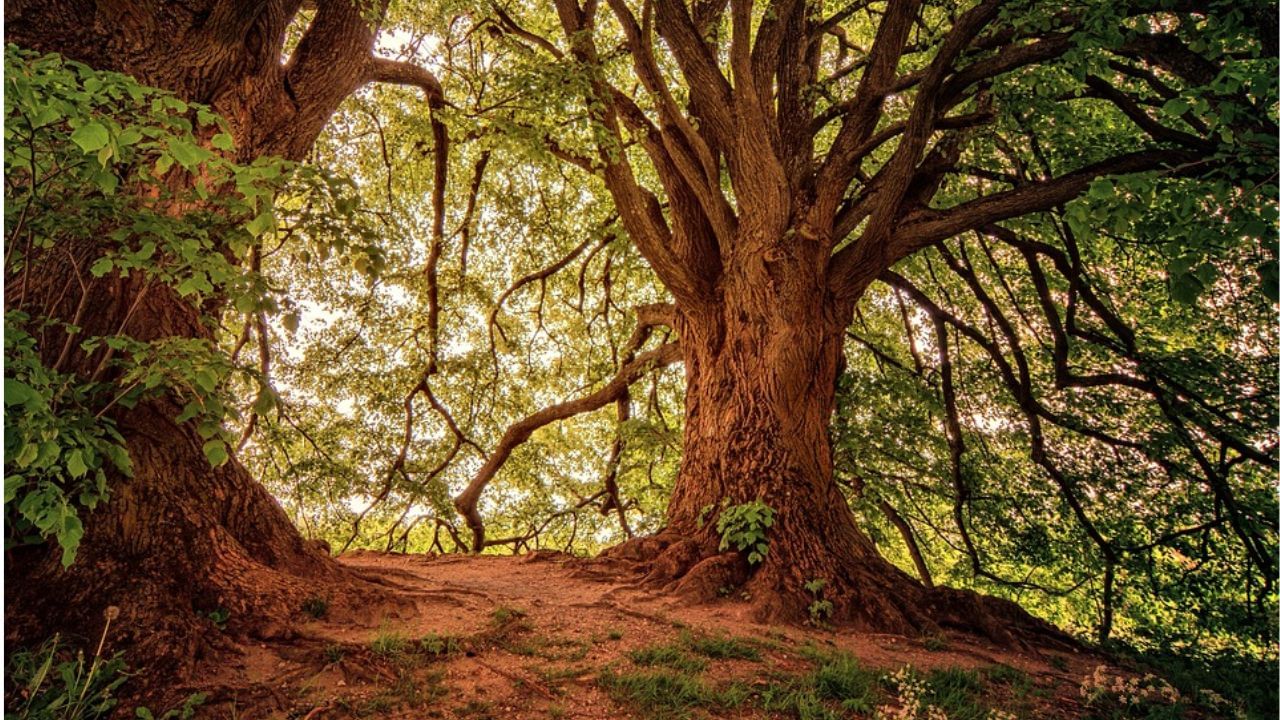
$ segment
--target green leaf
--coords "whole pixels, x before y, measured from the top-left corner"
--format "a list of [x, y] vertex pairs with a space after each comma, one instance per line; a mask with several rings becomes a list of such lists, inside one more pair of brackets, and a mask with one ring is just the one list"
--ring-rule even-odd
[[68, 453], [67, 464], [67, 471], [74, 479], [82, 476], [86, 473], [88, 468], [85, 462], [82, 450], [76, 449]]
[[196, 372], [194, 379], [197, 385], [207, 393], [212, 393], [216, 389], [218, 380], [217, 375], [214, 371], [206, 368]]
[[225, 463], [228, 459], [229, 455], [226, 444], [220, 439], [212, 439], [205, 442], [203, 446], [203, 451], [206, 457], [212, 466], [218, 467]]
[[218, 133], [213, 136], [211, 140], [211, 144], [214, 148], [225, 151], [230, 151], [234, 149], [234, 142], [232, 136], [226, 133]]
[[101, 277], [110, 272], [115, 262], [111, 258], [103, 257], [96, 261], [90, 268], [90, 273], [95, 277]]
[[246, 230], [256, 238], [271, 230], [275, 227], [275, 220], [273, 212], [269, 209], [260, 213], [245, 225]]
[[104, 147], [109, 141], [109, 133], [106, 127], [94, 120], [74, 130], [69, 138], [74, 142], [86, 153], [94, 152]]
[[39, 454], [39, 447], [34, 444], [25, 444], [22, 448], [14, 461], [19, 468], [25, 468], [31, 465], [37, 458]]
[[64, 568], [68, 567], [74, 562], [79, 544], [83, 536], [84, 532], [82, 523], [73, 510], [64, 505], [61, 510], [60, 526], [56, 530], [57, 541], [63, 550], [61, 562]]
[[168, 146], [170, 151], [179, 164], [189, 170], [196, 168], [199, 164], [211, 158], [212, 152], [193, 143], [181, 140], [169, 139]]
[[[38, 396], [38, 393], [32, 388], [26, 384], [12, 378], [5, 378], [3, 387], [4, 403], [5, 406], [19, 405], [25, 404], [30, 400]], [[8, 356], [6, 347], [6, 358]]]

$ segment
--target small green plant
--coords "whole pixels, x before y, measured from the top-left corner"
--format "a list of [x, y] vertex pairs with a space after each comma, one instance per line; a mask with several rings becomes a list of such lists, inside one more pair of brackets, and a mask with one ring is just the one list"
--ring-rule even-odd
[[135, 708], [135, 716], [141, 720], [191, 720], [194, 716], [197, 709], [208, 699], [206, 693], [195, 693], [188, 697], [179, 705], [170, 709], [159, 715], [155, 715], [146, 706]]
[[759, 499], [749, 502], [723, 507], [717, 519], [716, 528], [721, 537], [719, 549], [722, 551], [734, 548], [741, 552], [747, 552], [748, 563], [753, 565], [762, 562], [768, 552], [767, 530], [774, 524], [774, 510]]
[[329, 609], [329, 601], [325, 598], [318, 596], [312, 596], [304, 600], [301, 606], [302, 611], [315, 618], [320, 619], [326, 617]]
[[335, 664], [342, 661], [345, 655], [345, 650], [341, 645], [334, 643], [325, 646], [324, 651], [324, 656], [328, 664]]
[[72, 652], [60, 646], [60, 636], [56, 635], [36, 651], [16, 651], [9, 658], [6, 670], [6, 691], [11, 694], [11, 706], [6, 708], [5, 718], [15, 717], [21, 720], [90, 720], [108, 716], [118, 702], [114, 692], [128, 679], [123, 658], [120, 654], [105, 659], [102, 655], [111, 622], [119, 616], [119, 608], [110, 605], [104, 613], [105, 623], [97, 648], [91, 660], [87, 660], [83, 651]]
[[607, 634], [608, 639], [616, 641], [622, 639], [623, 635], [622, 631], [615, 629], [610, 629]]
[[499, 606], [493, 610], [491, 615], [495, 624], [500, 625], [506, 625], [522, 619], [526, 617], [527, 613], [523, 610], [506, 606]]
[[452, 636], [430, 633], [420, 640], [419, 645], [422, 651], [427, 654], [437, 656], [455, 654], [461, 650], [461, 644], [458, 638]]
[[823, 591], [827, 584], [826, 579], [816, 578], [805, 583], [804, 589], [813, 596], [813, 601], [808, 605], [809, 622], [816, 627], [823, 627], [834, 614], [834, 604], [823, 597]]
[[409, 641], [403, 634], [386, 627], [383, 627], [371, 642], [370, 649], [375, 655], [389, 659], [402, 657], [409, 648]]
[[219, 607], [207, 613], [207, 616], [219, 630], [225, 630], [226, 624], [230, 617], [230, 611], [223, 607]]

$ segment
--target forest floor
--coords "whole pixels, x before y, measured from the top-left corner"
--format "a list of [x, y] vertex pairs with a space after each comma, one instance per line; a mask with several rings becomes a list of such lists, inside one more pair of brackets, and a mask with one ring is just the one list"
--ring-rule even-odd
[[906, 666], [923, 682], [919, 718], [927, 702], [943, 708], [951, 720], [993, 717], [1081, 717], [1088, 714], [1079, 688], [1104, 660], [1089, 653], [1001, 649], [969, 637], [912, 638], [808, 627], [759, 625], [748, 619], [747, 604], [731, 597], [709, 604], [691, 605], [642, 588], [590, 562], [550, 552], [518, 557], [409, 555], [357, 552], [342, 557], [341, 563], [387, 584], [389, 601], [350, 608], [318, 598], [299, 613], [298, 626], [275, 641], [241, 641], [239, 658], [202, 677], [188, 690], [209, 692], [197, 717], [321, 719], [365, 717], [414, 718], [554, 718], [771, 717], [838, 718], [907, 717], [913, 691], [889, 677]]

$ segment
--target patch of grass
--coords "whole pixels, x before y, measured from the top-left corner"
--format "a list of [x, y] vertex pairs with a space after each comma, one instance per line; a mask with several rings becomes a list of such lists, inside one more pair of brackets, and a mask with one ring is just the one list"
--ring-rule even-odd
[[462, 650], [462, 643], [457, 637], [446, 635], [440, 635], [433, 632], [423, 637], [418, 644], [420, 650], [426, 654], [436, 656], [456, 654]]
[[491, 616], [494, 624], [501, 626], [512, 624], [527, 617], [527, 613], [521, 609], [505, 606], [499, 606], [492, 611]]
[[741, 705], [749, 698], [749, 691], [743, 684], [733, 684], [719, 689], [711, 686], [693, 675], [669, 670], [643, 671], [620, 673], [607, 669], [598, 676], [597, 684], [615, 700], [632, 705], [643, 712], [640, 716], [657, 720], [689, 717], [695, 708], [733, 708]]
[[311, 596], [304, 600], [301, 606], [302, 611], [316, 619], [321, 619], [327, 616], [329, 608], [329, 601], [325, 598], [318, 596]]
[[369, 648], [375, 655], [387, 659], [396, 659], [404, 656], [409, 649], [411, 643], [403, 633], [383, 627], [372, 641]]
[[841, 714], [831, 709], [808, 687], [787, 683], [769, 685], [760, 692], [760, 702], [762, 709], [769, 713], [771, 717], [784, 716], [796, 717], [800, 720], [839, 720]]
[[1056, 655], [1050, 657], [1049, 664], [1055, 669], [1061, 671], [1067, 671], [1069, 667], [1069, 664], [1065, 657]]
[[984, 686], [982, 678], [977, 671], [960, 668], [939, 668], [927, 673], [924, 678], [928, 688], [925, 697], [927, 703], [940, 707], [945, 711], [949, 720], [984, 720], [987, 716], [987, 710], [984, 704], [979, 701]]
[[628, 656], [636, 665], [664, 667], [688, 673], [695, 673], [700, 672], [706, 668], [706, 662], [698, 658], [690, 656], [677, 645], [662, 645], [640, 648], [629, 652]]
[[759, 694], [761, 707], [773, 716], [789, 716], [807, 720], [835, 720], [846, 717], [851, 712], [867, 714], [873, 713], [881, 694], [879, 687], [882, 674], [877, 671], [863, 668], [855, 656], [844, 653], [825, 653], [809, 645], [807, 654], [817, 665], [811, 672], [800, 676], [775, 676], [772, 682]]
[[548, 684], [554, 684], [568, 680], [575, 679], [589, 672], [593, 669], [589, 666], [572, 665], [568, 666], [547, 666], [541, 667], [536, 670], [537, 674]]
[[1028, 697], [1034, 687], [1034, 682], [1030, 675], [1019, 669], [1006, 665], [993, 665], [982, 670], [983, 677], [990, 683], [1007, 686], [1015, 697], [1020, 698]]
[[614, 641], [622, 639], [623, 635], [622, 631], [615, 629], [611, 629], [607, 632], [607, 636], [609, 640], [614, 640]]
[[701, 655], [714, 659], [742, 659], [756, 661], [760, 659], [759, 651], [753, 644], [746, 640], [731, 637], [724, 634], [711, 635], [697, 634], [686, 631], [681, 633], [681, 643], [690, 650]]
[[820, 697], [838, 702], [844, 709], [867, 713], [874, 711], [877, 696], [880, 673], [863, 668], [855, 657], [848, 654], [841, 653], [834, 655], [819, 665], [812, 675], [812, 683], [815, 693]]

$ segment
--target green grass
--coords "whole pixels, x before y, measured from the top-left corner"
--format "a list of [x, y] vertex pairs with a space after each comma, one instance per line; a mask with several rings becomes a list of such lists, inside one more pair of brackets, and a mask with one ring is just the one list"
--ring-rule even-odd
[[878, 694], [880, 676], [879, 672], [863, 668], [854, 656], [841, 653], [832, 656], [820, 665], [812, 674], [812, 683], [816, 694], [821, 698], [839, 702], [843, 708], [860, 712], [873, 712]]
[[664, 669], [619, 673], [608, 668], [599, 675], [597, 682], [613, 699], [633, 706], [642, 711], [642, 717], [664, 720], [689, 717], [695, 707], [729, 709], [741, 706], [749, 698], [749, 690], [742, 684], [732, 684], [722, 688], [714, 687], [693, 675]]
[[403, 657], [410, 647], [410, 641], [403, 633], [383, 627], [371, 642], [370, 649], [375, 655], [387, 659], [393, 659]]
[[440, 635], [433, 632], [423, 637], [418, 644], [421, 651], [426, 654], [436, 656], [456, 654], [462, 650], [462, 643], [457, 637], [446, 635]]
[[681, 635], [681, 643], [691, 651], [712, 659], [742, 659], [756, 661], [760, 659], [759, 651], [750, 641], [732, 637], [722, 634], [712, 635], [696, 634], [685, 630]]
[[700, 672], [706, 668], [707, 663], [703, 660], [689, 655], [680, 647], [676, 645], [663, 645], [646, 647], [633, 650], [628, 653], [629, 658], [637, 665], [651, 667], [664, 667], [688, 673], [695, 673]]
[[949, 720], [983, 720], [987, 715], [987, 707], [979, 700], [984, 686], [983, 680], [977, 671], [960, 668], [940, 668], [929, 672], [924, 677], [929, 689], [925, 696], [926, 703], [940, 707], [945, 711]]
[[880, 697], [880, 672], [864, 668], [854, 656], [844, 653], [813, 653], [811, 657], [818, 664], [811, 672], [798, 676], [778, 676], [760, 694], [761, 708], [772, 714], [790, 716], [805, 720], [833, 720], [844, 717], [850, 712], [868, 714], [873, 712]]
[[495, 624], [501, 626], [515, 623], [526, 618], [527, 614], [524, 610], [506, 606], [499, 606], [492, 611], [491, 616]]

